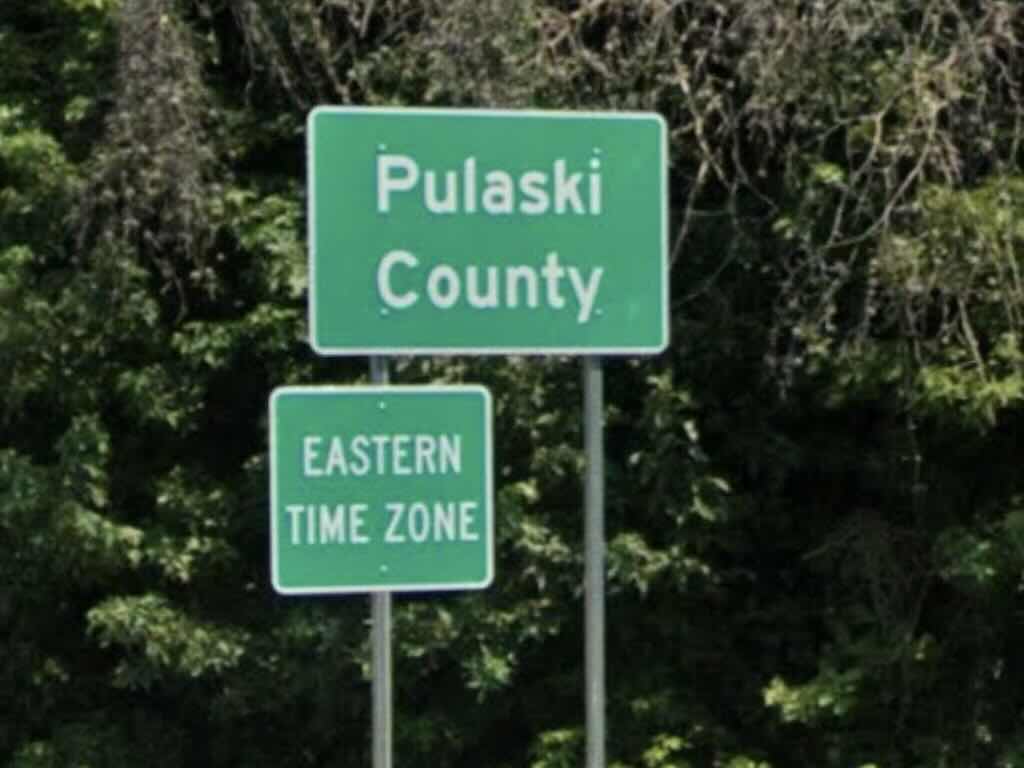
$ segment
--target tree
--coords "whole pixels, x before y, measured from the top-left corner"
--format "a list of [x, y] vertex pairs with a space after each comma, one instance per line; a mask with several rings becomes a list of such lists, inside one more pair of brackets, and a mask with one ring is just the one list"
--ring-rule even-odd
[[[1017, 625], [1024, 513], [1016, 437], [1022, 412], [1020, 245], [1021, 11], [1013, 3], [922, 0], [497, 2], [415, 0], [48, 0], [0, 11], [6, 66], [0, 77], [0, 491], [0, 624], [4, 629], [0, 763], [21, 767], [57, 765], [354, 765], [368, 762], [366, 601], [276, 598], [267, 579], [266, 397], [277, 384], [364, 381], [364, 362], [317, 360], [305, 343], [303, 124], [317, 102], [658, 110], [671, 129], [673, 346], [656, 359], [608, 361], [610, 753], [618, 766], [1014, 766], [1024, 763]], [[498, 581], [487, 593], [400, 598], [396, 613], [398, 765], [578, 766], [581, 745], [580, 440], [578, 371], [568, 360], [415, 358], [394, 361], [399, 382], [484, 382], [495, 394], [498, 494]]]

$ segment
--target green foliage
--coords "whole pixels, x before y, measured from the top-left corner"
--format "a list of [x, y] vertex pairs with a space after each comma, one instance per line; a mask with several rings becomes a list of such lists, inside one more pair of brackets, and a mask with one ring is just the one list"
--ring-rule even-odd
[[813, 724], [833, 718], [841, 718], [857, 705], [858, 695], [862, 673], [856, 669], [840, 672], [833, 669], [823, 669], [811, 683], [795, 686], [788, 685], [780, 678], [774, 677], [764, 692], [765, 705], [778, 708], [783, 721]]
[[687, 745], [683, 739], [675, 736], [660, 735], [655, 738], [654, 743], [642, 754], [642, 765], [646, 768], [691, 768], [692, 764], [679, 755]]
[[181, 732], [167, 732], [145, 715], [138, 714], [123, 723], [113, 723], [105, 720], [102, 712], [81, 721], [58, 725], [53, 740], [31, 742], [20, 748], [9, 765], [13, 768], [106, 768], [142, 760], [148, 765], [165, 768], [187, 765], [183, 753]]
[[[670, 126], [673, 347], [657, 358], [606, 363], [609, 760], [619, 768], [941, 767], [1022, 765], [1019, 599], [1024, 561], [1024, 508], [1019, 439], [1024, 404], [1022, 250], [1021, 20], [1019, 4], [905, 0], [499, 2], [460, 0], [43, 0], [0, 4], [0, 459], [0, 691], [0, 766], [349, 766], [369, 763], [369, 659], [366, 600], [285, 600], [271, 593], [267, 571], [266, 397], [277, 384], [365, 382], [364, 360], [318, 360], [307, 347], [303, 127], [307, 109], [318, 103], [659, 110]], [[498, 579], [484, 594], [403, 596], [395, 601], [396, 764], [560, 768], [582, 765], [581, 435], [578, 367], [565, 359], [409, 357], [391, 362], [396, 382], [484, 382], [495, 395]]]
[[539, 736], [530, 768], [573, 768], [579, 764], [579, 751], [583, 743], [583, 736], [579, 729], [562, 729], [543, 733]]
[[86, 617], [89, 631], [103, 649], [118, 645], [127, 650], [126, 658], [115, 668], [112, 681], [115, 686], [130, 689], [148, 689], [158, 682], [177, 678], [196, 679], [218, 675], [236, 666], [245, 649], [245, 635], [235, 630], [219, 628], [207, 623], [199, 623], [172, 606], [160, 595], [147, 595], [110, 598], [90, 610]]
[[[69, 187], [67, 178], [75, 173], [58, 142], [51, 135], [25, 121], [19, 108], [0, 105], [0, 214], [5, 222], [4, 232], [0, 237], [0, 244], [28, 242], [44, 236], [57, 237], [59, 232], [57, 227], [65, 202], [74, 189]], [[41, 223], [44, 227], [43, 233], [32, 231]]]

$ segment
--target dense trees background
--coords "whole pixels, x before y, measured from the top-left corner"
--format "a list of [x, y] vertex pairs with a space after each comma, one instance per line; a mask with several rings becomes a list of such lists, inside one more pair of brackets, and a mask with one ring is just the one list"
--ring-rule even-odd
[[[0, 481], [0, 763], [9, 766], [351, 766], [368, 764], [368, 604], [363, 598], [284, 600], [271, 592], [268, 575], [266, 397], [276, 385], [364, 380], [365, 360], [318, 360], [305, 343], [304, 116], [317, 103], [659, 110], [671, 129], [673, 344], [661, 357], [608, 361], [610, 757], [628, 768], [1024, 767], [1024, 476], [1020, 469], [1024, 415], [1022, 6], [997, 0], [13, 0], [0, 5]], [[570, 359], [397, 360], [396, 381], [484, 382], [496, 395], [499, 577], [487, 593], [397, 599], [397, 765], [569, 768], [582, 762], [579, 368]]]

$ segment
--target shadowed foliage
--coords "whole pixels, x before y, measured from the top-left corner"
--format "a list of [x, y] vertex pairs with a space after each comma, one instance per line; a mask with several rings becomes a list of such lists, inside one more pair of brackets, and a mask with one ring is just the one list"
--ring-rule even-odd
[[[68, 766], [352, 766], [369, 764], [368, 608], [366, 599], [284, 599], [271, 592], [268, 571], [266, 399], [275, 385], [366, 381], [363, 359], [319, 360], [306, 345], [305, 116], [317, 104], [659, 111], [670, 128], [672, 346], [659, 357], [607, 361], [609, 757], [616, 768], [945, 768], [1024, 766], [1022, 641], [1024, 332], [1021, 5], [994, 0], [39, 0], [0, 3], [0, 546], [0, 765], [21, 768]], [[581, 414], [578, 364], [565, 358], [397, 358], [394, 382], [483, 382], [495, 395], [498, 578], [487, 592], [396, 598], [396, 766], [565, 768], [582, 765]]]

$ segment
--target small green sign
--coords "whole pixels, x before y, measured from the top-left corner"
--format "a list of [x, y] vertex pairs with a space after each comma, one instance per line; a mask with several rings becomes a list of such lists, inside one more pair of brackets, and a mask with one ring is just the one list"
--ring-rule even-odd
[[273, 587], [282, 594], [298, 594], [475, 589], [487, 587], [493, 578], [493, 502], [491, 405], [489, 391], [479, 386], [435, 387], [281, 387], [272, 392], [270, 404], [271, 565]]
[[666, 127], [658, 114], [353, 108], [320, 107], [310, 112], [307, 131], [309, 160], [310, 325], [312, 346], [320, 354], [466, 353], [471, 354], [654, 354], [668, 344]]

